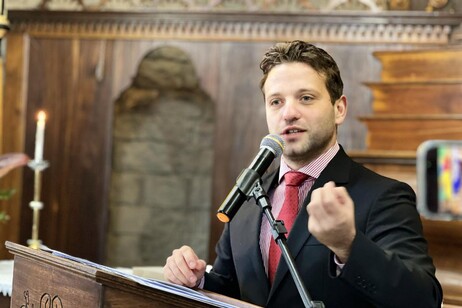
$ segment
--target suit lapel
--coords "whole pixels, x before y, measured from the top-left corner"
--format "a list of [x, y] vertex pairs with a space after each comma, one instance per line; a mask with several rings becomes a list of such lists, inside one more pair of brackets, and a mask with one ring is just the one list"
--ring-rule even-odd
[[[308, 241], [311, 236], [310, 232], [308, 230], [308, 215], [306, 208], [311, 199], [311, 195], [312, 191], [323, 186], [325, 184], [330, 181], [334, 181], [337, 185], [344, 186], [348, 181], [351, 163], [351, 159], [347, 156], [342, 147], [341, 146], [338, 152], [321, 173], [314, 183], [312, 188], [308, 193], [304, 201], [301, 209], [292, 228], [291, 234], [295, 236], [290, 236], [287, 241], [288, 248], [295, 260], [306, 242]], [[289, 274], [287, 265], [281, 254], [281, 262], [278, 267], [273, 285], [271, 289], [269, 299], [271, 297], [286, 274]]]
[[[242, 230], [248, 230], [249, 234], [240, 234], [241, 246], [240, 250], [235, 250], [235, 253], [242, 252], [243, 256], [237, 256], [238, 259], [242, 258], [249, 261], [243, 264], [249, 264], [251, 267], [244, 270], [249, 274], [254, 273], [255, 277], [255, 283], [261, 286], [265, 286], [265, 294], [261, 294], [262, 298], [267, 298], [270, 290], [267, 276], [263, 265], [262, 256], [259, 243], [260, 243], [260, 234], [263, 212], [260, 206], [252, 199], [251, 201], [244, 204], [239, 211], [239, 215], [243, 215], [243, 219], [240, 222], [240, 226], [235, 226]], [[262, 187], [266, 193], [275, 185], [277, 185], [278, 175], [278, 169], [263, 178]]]

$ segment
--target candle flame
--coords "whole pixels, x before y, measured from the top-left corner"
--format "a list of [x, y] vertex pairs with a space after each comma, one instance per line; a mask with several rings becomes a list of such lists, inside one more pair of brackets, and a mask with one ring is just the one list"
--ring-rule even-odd
[[39, 121], [45, 121], [46, 119], [46, 113], [43, 111], [39, 111], [37, 116]]

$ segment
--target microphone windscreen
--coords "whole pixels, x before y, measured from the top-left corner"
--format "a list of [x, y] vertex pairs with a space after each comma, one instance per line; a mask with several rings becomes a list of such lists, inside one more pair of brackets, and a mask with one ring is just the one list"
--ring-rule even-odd
[[273, 134], [269, 134], [262, 139], [260, 146], [260, 148], [266, 148], [272, 151], [276, 158], [282, 155], [284, 147], [284, 141], [279, 135]]

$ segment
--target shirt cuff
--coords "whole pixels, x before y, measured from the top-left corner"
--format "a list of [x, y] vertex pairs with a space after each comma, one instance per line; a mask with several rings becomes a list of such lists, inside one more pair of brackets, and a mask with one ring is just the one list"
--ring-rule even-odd
[[196, 288], [201, 289], [205, 288], [204, 287], [205, 281], [205, 276], [203, 276], [199, 282], [199, 283], [196, 287]]

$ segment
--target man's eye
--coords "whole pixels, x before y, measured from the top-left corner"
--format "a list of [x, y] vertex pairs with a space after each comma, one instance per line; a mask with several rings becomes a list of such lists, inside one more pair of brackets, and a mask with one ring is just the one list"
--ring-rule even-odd
[[312, 97], [310, 96], [304, 95], [306, 96], [302, 96], [301, 99], [302, 101], [307, 102], [311, 101], [312, 99]]
[[282, 102], [279, 100], [272, 100], [270, 103], [270, 105], [275, 106], [280, 104]]

